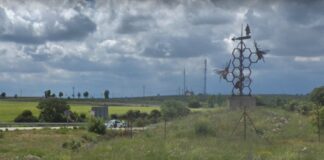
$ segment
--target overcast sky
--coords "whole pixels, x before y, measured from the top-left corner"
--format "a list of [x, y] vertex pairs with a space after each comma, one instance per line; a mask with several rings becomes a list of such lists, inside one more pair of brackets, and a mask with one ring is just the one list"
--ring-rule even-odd
[[[223, 66], [231, 57], [232, 48], [236, 45], [229, 39], [240, 34], [241, 25], [250, 24], [252, 38], [256, 40], [261, 48], [271, 50], [265, 57], [265, 63], [261, 62], [253, 65], [252, 84], [253, 93], [287, 93], [292, 94], [307, 93], [317, 86], [324, 85], [324, 1], [306, 1], [302, 0], [292, 1], [267, 1], [253, 0], [249, 1], [195, 0], [116, 0], [106, 1], [84, 0], [48, 0], [30, 1], [0, 0], [0, 91], [5, 91], [8, 95], [19, 94], [21, 89], [23, 95], [40, 96], [47, 88], [55, 92], [63, 91], [67, 97], [72, 95], [72, 86], [75, 86], [77, 92], [89, 91], [91, 96], [102, 97], [103, 89], [110, 89], [112, 97], [127, 96], [141, 96], [143, 84], [146, 89], [146, 95], [155, 95], [178, 94], [183, 87], [182, 80], [183, 69], [186, 68], [187, 76], [187, 88], [201, 94], [203, 90], [203, 62], [206, 58], [208, 62], [207, 79], [207, 92], [211, 94], [230, 94], [231, 90], [230, 84], [220, 80], [213, 70]], [[254, 50], [252, 43], [247, 43], [248, 47]]]

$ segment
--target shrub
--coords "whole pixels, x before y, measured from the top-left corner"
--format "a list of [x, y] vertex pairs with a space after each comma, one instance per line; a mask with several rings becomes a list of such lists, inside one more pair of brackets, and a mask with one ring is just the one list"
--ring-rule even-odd
[[0, 139], [4, 138], [4, 134], [2, 130], [0, 130]]
[[211, 108], [215, 107], [215, 97], [213, 96], [208, 96], [207, 103], [209, 108]]
[[144, 127], [147, 123], [148, 122], [144, 119], [140, 118], [138, 119], [136, 119], [134, 123], [134, 126], [140, 127]]
[[25, 110], [13, 120], [16, 122], [38, 122], [38, 119], [34, 116], [33, 115], [31, 111], [29, 110]]
[[259, 96], [257, 96], [256, 99], [256, 106], [264, 106], [267, 104], [265, 103], [263, 98]]
[[118, 119], [118, 115], [116, 114], [111, 114], [111, 119]]
[[302, 104], [301, 102], [298, 108], [298, 112], [303, 115], [309, 115], [309, 114], [311, 111], [313, 107], [313, 105], [312, 104], [303, 102]]
[[284, 108], [285, 110], [293, 112], [298, 110], [298, 102], [293, 100], [293, 101], [288, 102], [285, 106], [284, 104]]
[[197, 135], [206, 136], [206, 135], [210, 135], [214, 134], [214, 132], [213, 128], [209, 125], [208, 121], [204, 120], [199, 120], [199, 121], [195, 123], [194, 128], [196, 136]]
[[78, 151], [79, 150], [81, 146], [81, 142], [80, 141], [72, 140], [73, 141], [64, 142], [62, 145], [63, 148], [70, 149], [73, 151]]
[[86, 118], [86, 114], [85, 113], [81, 113], [79, 117], [81, 119], [79, 121], [81, 122], [85, 122], [87, 117]]
[[100, 118], [91, 118], [88, 124], [88, 131], [91, 132], [92, 132], [103, 135], [104, 134], [106, 133], [106, 127], [104, 123], [104, 120]]
[[200, 108], [201, 106], [200, 102], [198, 101], [191, 101], [190, 103], [189, 101], [188, 107], [191, 108]]
[[97, 138], [94, 136], [87, 134], [83, 134], [85, 135], [81, 135], [83, 136], [81, 137], [83, 142], [91, 142], [96, 143], [97, 142]]
[[[320, 125], [321, 128], [324, 128], [324, 108], [321, 108], [319, 111]], [[317, 119], [317, 115], [315, 111], [314, 111], [311, 118], [311, 121], [314, 126], [317, 126], [318, 125], [317, 122], [318, 124]]]
[[164, 103], [163, 103], [161, 107], [161, 112], [164, 119], [172, 119], [178, 117], [182, 117], [187, 115], [191, 112], [190, 111], [186, 106], [179, 102], [175, 101], [168, 101]]

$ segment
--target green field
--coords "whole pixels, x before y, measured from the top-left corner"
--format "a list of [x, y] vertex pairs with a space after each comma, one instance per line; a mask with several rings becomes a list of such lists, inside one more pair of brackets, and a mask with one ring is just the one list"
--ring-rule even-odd
[[[295, 112], [288, 112], [280, 109], [268, 108], [263, 108], [248, 112], [254, 121], [255, 125], [263, 134], [256, 135], [250, 125], [248, 125], [247, 141], [243, 141], [243, 126], [242, 122], [232, 136], [231, 133], [238, 122], [242, 112], [228, 110], [224, 108], [205, 112], [195, 112], [186, 117], [172, 121], [167, 124], [167, 138], [163, 139], [163, 123], [159, 124], [154, 128], [138, 132], [133, 139], [125, 136], [112, 138], [110, 129], [106, 135], [100, 136], [90, 133], [83, 129], [69, 130], [65, 129], [57, 130], [42, 130], [5, 132], [0, 140], [0, 159], [6, 160], [15, 159], [22, 159], [28, 155], [33, 155], [48, 160], [70, 160], [75, 159], [86, 160], [90, 159], [131, 160], [135, 159], [150, 160], [177, 160], [181, 159], [186, 160], [248, 160], [322, 160], [324, 156], [324, 143], [318, 143], [316, 133], [314, 128], [311, 124], [310, 117], [301, 115]], [[81, 147], [75, 151], [61, 147], [66, 142], [72, 141], [81, 142]], [[89, 138], [83, 138], [91, 136], [95, 140], [89, 140]]]
[[[39, 115], [39, 110], [35, 107], [39, 104], [36, 102], [25, 102], [5, 101], [0, 101], [0, 122], [12, 122], [16, 116], [20, 114], [22, 111], [27, 109], [32, 111], [34, 115]], [[139, 110], [142, 112], [149, 112], [154, 109], [160, 109], [157, 107], [152, 107], [132, 106], [109, 106], [109, 114], [120, 114], [118, 115], [125, 113], [129, 110]], [[75, 105], [73, 104], [69, 106], [71, 106], [71, 110], [74, 111], [78, 113], [84, 113], [89, 114], [90, 110], [91, 110], [91, 106], [87, 105]]]

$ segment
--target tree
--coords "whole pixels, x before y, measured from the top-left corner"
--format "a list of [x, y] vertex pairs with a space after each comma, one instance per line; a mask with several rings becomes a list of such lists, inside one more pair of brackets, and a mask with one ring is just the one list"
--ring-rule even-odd
[[88, 91], [85, 91], [83, 94], [84, 98], [88, 98], [89, 95]]
[[152, 123], [157, 123], [159, 120], [161, 116], [161, 112], [159, 110], [153, 109], [155, 110], [152, 110], [148, 116], [148, 117]]
[[25, 110], [13, 120], [16, 122], [38, 122], [38, 121], [37, 117], [33, 116], [32, 112], [29, 110]]
[[15, 99], [19, 97], [18, 96], [16, 93], [14, 96]]
[[190, 103], [189, 101], [188, 107], [191, 108], [200, 108], [201, 106], [200, 102], [198, 101], [191, 101]]
[[80, 100], [81, 94], [79, 91], [77, 95]]
[[133, 129], [132, 131], [133, 127], [133, 123], [136, 119], [140, 113], [141, 112], [137, 111], [130, 110], [124, 115], [127, 120], [129, 125], [128, 125], [130, 128], [131, 133], [130, 134], [132, 139], [133, 135]]
[[109, 92], [110, 94], [109, 90], [105, 90], [104, 93], [104, 97], [105, 99], [109, 99]]
[[44, 93], [45, 98], [47, 98], [51, 97], [51, 90], [46, 90]]
[[163, 103], [161, 107], [161, 111], [163, 119], [164, 119], [164, 138], [166, 138], [166, 122], [171, 119], [173, 119], [177, 117], [182, 117], [188, 115], [190, 112], [190, 110], [185, 106], [181, 103], [176, 101], [168, 101], [164, 103]]
[[59, 97], [62, 98], [64, 94], [62, 93], [64, 92], [59, 92]]
[[321, 109], [324, 104], [324, 86], [319, 87], [314, 89], [313, 90], [310, 94], [310, 98], [313, 103], [314, 101], [315, 106], [315, 110], [316, 118], [318, 120], [316, 120], [318, 132], [318, 140], [320, 143], [321, 135], [321, 118], [320, 120]]
[[38, 106], [36, 107], [41, 110], [40, 111], [39, 119], [40, 121], [51, 122], [64, 122], [66, 121], [66, 117], [64, 115], [64, 111], [68, 111], [70, 110], [70, 106], [68, 105], [66, 101], [60, 99], [52, 98], [50, 99], [45, 99], [39, 102]]
[[6, 93], [4, 92], [1, 93], [1, 98], [5, 98], [6, 97]]

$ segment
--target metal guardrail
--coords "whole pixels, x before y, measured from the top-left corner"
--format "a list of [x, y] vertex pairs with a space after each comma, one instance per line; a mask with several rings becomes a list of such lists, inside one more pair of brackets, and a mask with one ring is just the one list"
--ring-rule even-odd
[[84, 126], [87, 124], [85, 123], [45, 123], [41, 122], [35, 123], [22, 123], [6, 122], [4, 123], [0, 122], [0, 127], [56, 127], [73, 126]]

